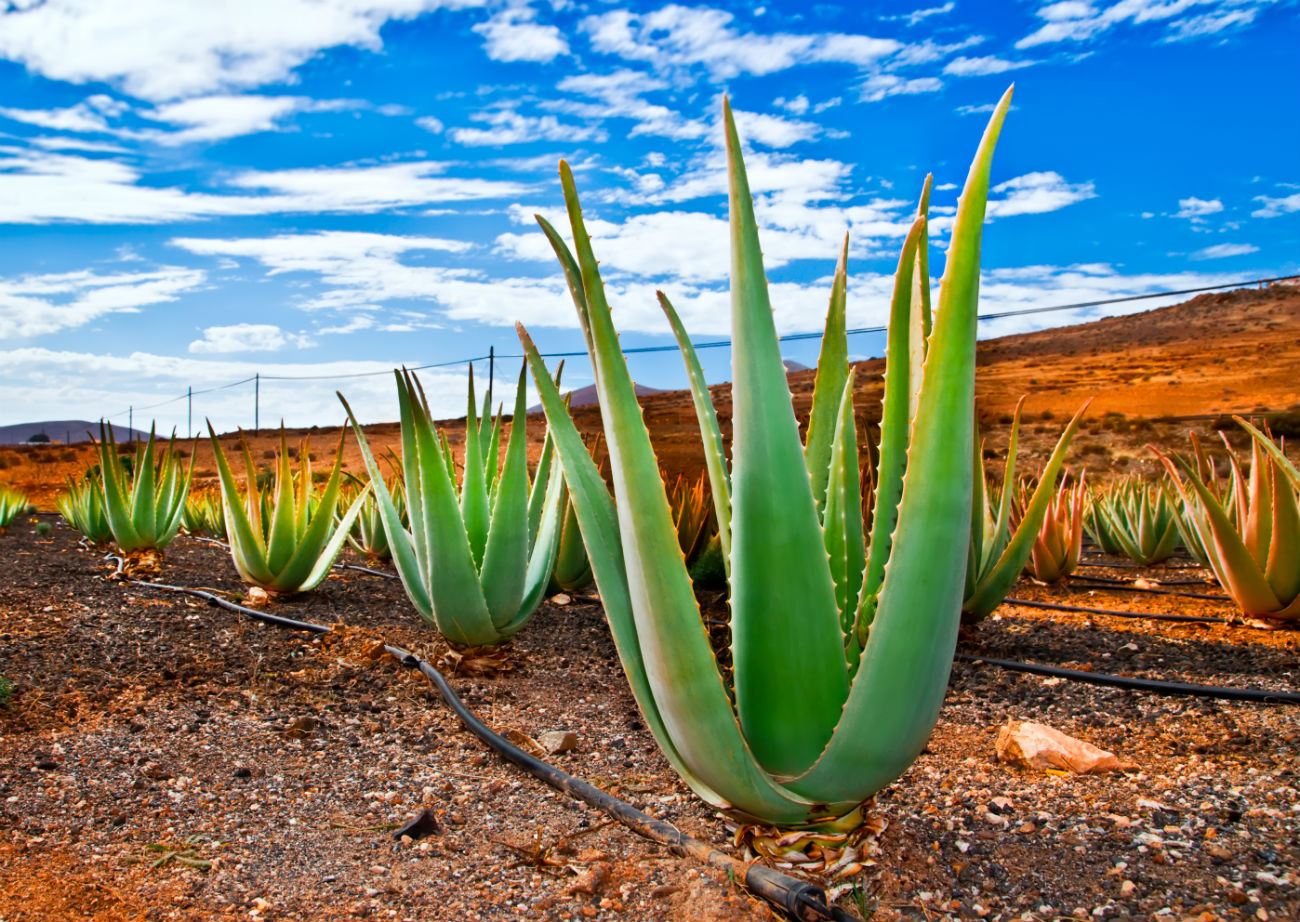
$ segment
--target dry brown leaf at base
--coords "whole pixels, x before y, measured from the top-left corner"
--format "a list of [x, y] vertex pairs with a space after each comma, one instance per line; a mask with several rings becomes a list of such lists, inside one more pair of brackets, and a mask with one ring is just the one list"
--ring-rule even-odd
[[1029, 721], [1009, 721], [999, 733], [995, 746], [999, 761], [1039, 770], [1064, 770], [1082, 774], [1129, 770], [1136, 767], [1134, 763], [1120, 759], [1112, 753], [1067, 735], [1047, 725]]

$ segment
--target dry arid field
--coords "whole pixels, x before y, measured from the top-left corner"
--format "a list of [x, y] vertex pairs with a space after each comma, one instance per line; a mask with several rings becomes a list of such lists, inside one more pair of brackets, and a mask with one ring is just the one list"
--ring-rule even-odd
[[[336, 570], [316, 592], [272, 604], [279, 615], [340, 626], [332, 635], [290, 634], [146, 585], [109, 580], [112, 563], [49, 516], [61, 480], [86, 469], [87, 446], [0, 447], [0, 480], [30, 494], [41, 514], [20, 517], [0, 540], [0, 669], [15, 691], [0, 711], [0, 922], [216, 920], [578, 920], [735, 922], [778, 918], [721, 872], [700, 867], [516, 771], [464, 731], [424, 679], [383, 654], [383, 640], [449, 665], [452, 684], [490, 726], [529, 747], [553, 731], [573, 733], [572, 746], [548, 759], [720, 848], [732, 848], [731, 830], [675, 776], [642, 723], [595, 596], [551, 599], [488, 672], [465, 671], [413, 609], [396, 580], [356, 570]], [[862, 920], [1120, 920], [1265, 922], [1300, 919], [1300, 711], [1295, 705], [1167, 697], [1006, 671], [963, 660], [955, 664], [938, 726], [921, 758], [873, 804], [876, 834], [838, 897], [841, 908]], [[1276, 287], [1200, 297], [1177, 307], [981, 343], [977, 391], [991, 469], [999, 466], [1016, 400], [1026, 392], [1024, 469], [1042, 463], [1069, 415], [1089, 396], [1094, 400], [1068, 461], [1097, 479], [1156, 470], [1147, 443], [1184, 451], [1190, 433], [1245, 445], [1225, 413], [1272, 411], [1279, 432], [1300, 424], [1300, 288]], [[1134, 618], [1006, 605], [960, 637], [958, 653], [1209, 685], [1300, 691], [1300, 633], [1240, 626], [1218, 586], [1183, 556], [1143, 570], [1089, 551], [1087, 575], [1050, 588], [1022, 580], [1013, 597], [1136, 613]], [[1117, 754], [1126, 769], [1092, 776], [1022, 768], [998, 761], [994, 740], [1009, 720], [1036, 720]], [[667, 475], [697, 475], [702, 462], [688, 394], [673, 391], [644, 398], [645, 414]], [[245, 589], [222, 547], [182, 536], [167, 549], [159, 580], [240, 598]], [[862, 408], [878, 407], [880, 362], [858, 368]], [[394, 839], [394, 830], [427, 809], [429, 836]], [[195, 443], [199, 485], [216, 482], [210, 447]], [[797, 407], [807, 411], [814, 373], [790, 376]], [[338, 432], [314, 432], [312, 449], [323, 466]], [[373, 445], [396, 444], [396, 424], [368, 427]], [[719, 593], [700, 592], [706, 616], [726, 615]], [[253, 435], [253, 458], [273, 453], [276, 435]], [[1207, 621], [1158, 621], [1142, 614], [1202, 615]], [[595, 407], [575, 411], [581, 426], [596, 431]], [[714, 389], [726, 432], [727, 387]], [[350, 436], [348, 466], [362, 470]]]

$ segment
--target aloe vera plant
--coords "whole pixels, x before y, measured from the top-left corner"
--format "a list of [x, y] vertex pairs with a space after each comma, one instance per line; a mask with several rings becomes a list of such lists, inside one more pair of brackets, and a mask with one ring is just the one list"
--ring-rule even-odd
[[1244, 475], [1238, 458], [1231, 456], [1232, 478], [1231, 502], [1225, 505], [1224, 496], [1207, 483], [1197, 464], [1182, 457], [1170, 457], [1153, 448], [1165, 466], [1183, 502], [1184, 512], [1199, 538], [1211, 568], [1223, 588], [1247, 616], [1282, 622], [1300, 621], [1300, 481], [1300, 473], [1271, 438], [1241, 418], [1237, 420], [1252, 436], [1250, 474]]
[[160, 554], [179, 531], [194, 464], [193, 455], [187, 470], [175, 453], [175, 435], [161, 452], [157, 450], [155, 433], [151, 430], [148, 440], [137, 448], [134, 458], [129, 463], [131, 474], [126, 471], [128, 464], [119, 454], [112, 430], [101, 422], [98, 445], [100, 474], [104, 492], [105, 512], [114, 541], [122, 552], [129, 556], [150, 552]]
[[21, 514], [28, 508], [29, 503], [28, 498], [25, 494], [6, 486], [0, 486], [0, 533], [6, 528]]
[[702, 432], [720, 538], [729, 570], [733, 683], [725, 683], [700, 617], [653, 451], [617, 337], [570, 170], [562, 161], [560, 172], [577, 258], [550, 224], [539, 218], [565, 272], [591, 355], [614, 484], [612, 497], [585, 449], [529, 336], [519, 329], [570, 489], [619, 655], [647, 724], [677, 772], [708, 802], [737, 816], [782, 825], [853, 824], [864, 801], [903, 771], [923, 748], [938, 715], [955, 643], [969, 533], [975, 329], [979, 249], [992, 152], [1011, 97], [1009, 90], [990, 119], [959, 204], [939, 302], [923, 365], [910, 348], [922, 333], [921, 310], [913, 311], [914, 268], [925, 225], [924, 204], [904, 243], [892, 298], [881, 456], [871, 547], [865, 547], [844, 313], [846, 274], [842, 257], [834, 282], [807, 444], [799, 436], [768, 296], [753, 207], [730, 106], [724, 102], [732, 245], [733, 463], [727, 468], [713, 407], [695, 353], [666, 297], [660, 300], [682, 345]]
[[379, 505], [393, 560], [408, 595], [419, 613], [453, 643], [480, 646], [502, 643], [523, 627], [539, 605], [551, 575], [558, 542], [562, 480], [559, 467], [551, 464], [546, 447], [536, 477], [530, 487], [526, 453], [526, 413], [523, 369], [503, 461], [497, 448], [502, 430], [501, 417], [489, 425], [487, 413], [478, 417], [471, 369], [462, 478], [458, 486], [449, 441], [435, 429], [423, 391], [414, 373], [396, 371], [402, 435], [402, 460], [410, 531], [405, 528], [355, 415], [340, 393], [358, 439]]
[[66, 489], [57, 496], [55, 502], [58, 511], [68, 525], [81, 534], [86, 541], [93, 545], [107, 544], [112, 538], [105, 507], [103, 491], [101, 485], [89, 479], [89, 474], [79, 479], [67, 478]]
[[342, 478], [343, 449], [347, 429], [341, 430], [332, 470], [321, 492], [316, 494], [311, 473], [310, 453], [305, 438], [298, 454], [301, 470], [293, 472], [285, 431], [282, 427], [273, 485], [269, 491], [258, 488], [257, 474], [246, 439], [240, 438], [246, 473], [243, 492], [210, 422], [209, 431], [220, 479], [223, 510], [234, 565], [244, 582], [285, 596], [314, 590], [327, 576], [368, 493], [364, 489], [336, 521]]
[[[368, 488], [365, 481], [354, 480], [344, 484], [341, 494], [341, 504], [347, 508], [358, 496], [364, 493], [360, 510], [348, 534], [347, 543], [357, 551], [370, 559], [378, 561], [391, 559], [391, 549], [384, 526], [377, 494]], [[405, 490], [400, 477], [393, 477], [386, 480], [386, 486], [399, 513], [399, 517], [405, 522]]]
[[[1085, 474], [1081, 473], [1072, 483], [1064, 477], [1047, 509], [1041, 526], [1035, 539], [1026, 569], [1034, 578], [1047, 583], [1057, 582], [1074, 571], [1080, 560], [1083, 534], [1082, 515], [1086, 501]], [[1028, 490], [1022, 490], [1021, 505], [1026, 507], [1029, 502]]]
[[1073, 437], [1091, 401], [1085, 402], [1067, 424], [1039, 478], [1037, 486], [1025, 502], [1019, 523], [1012, 530], [1011, 521], [1021, 411], [1025, 400], [1022, 396], [1015, 409], [1000, 493], [995, 503], [984, 472], [980, 451], [975, 458], [976, 473], [971, 518], [971, 541], [963, 603], [963, 615], [969, 621], [983, 620], [1000, 604], [1029, 561], [1051, 503], [1057, 480]]
[[189, 535], [223, 540], [227, 538], [223, 502], [219, 493], [206, 492], [196, 493], [192, 492], [187, 498], [182, 516], [182, 528]]
[[1174, 502], [1164, 485], [1148, 483], [1132, 476], [1091, 495], [1091, 514], [1085, 520], [1085, 525], [1099, 546], [1108, 553], [1119, 553], [1141, 565], [1151, 565], [1162, 562], [1171, 556], [1180, 542]]

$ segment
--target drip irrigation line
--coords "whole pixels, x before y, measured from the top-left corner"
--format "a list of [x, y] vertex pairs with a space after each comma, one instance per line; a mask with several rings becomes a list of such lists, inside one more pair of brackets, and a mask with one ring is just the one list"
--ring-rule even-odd
[[1203, 600], [1218, 601], [1231, 601], [1230, 597], [1220, 594], [1199, 593], [1155, 587], [1145, 587], [1129, 585], [1123, 585], [1124, 581], [1118, 580], [1102, 580], [1097, 578], [1084, 576], [1077, 579], [1089, 582], [1097, 581], [1100, 585], [1080, 587], [1103, 591], [1128, 592], [1169, 595]]
[[595, 787], [531, 755], [498, 735], [476, 717], [459, 698], [441, 673], [429, 663], [398, 647], [386, 645], [386, 650], [406, 667], [418, 670], [433, 684], [447, 705], [468, 729], [502, 757], [559, 791], [601, 810], [639, 834], [667, 846], [676, 855], [696, 858], [709, 865], [723, 870], [754, 893], [781, 909], [797, 920], [833, 920], [837, 922], [856, 922], [855, 917], [829, 904], [825, 892], [816, 885], [790, 877], [758, 863], [748, 864], [680, 831], [670, 824], [649, 815]]
[[[813, 883], [791, 877], [759, 863], [750, 864], [726, 854], [590, 784], [523, 751], [495, 733], [464, 704], [441, 673], [428, 662], [400, 648], [385, 643], [385, 649], [405, 667], [416, 669], [432, 682], [446, 705], [455, 713], [464, 726], [499, 755], [560, 792], [605, 812], [639, 835], [664, 845], [675, 855], [694, 858], [728, 873], [730, 878], [800, 922], [862, 922], [856, 917], [830, 903], [824, 890]], [[275, 626], [318, 634], [331, 633], [332, 627], [273, 615], [233, 603], [207, 591], [125, 578], [122, 582], [188, 595]]]
[[121, 582], [187, 595], [204, 600], [211, 604], [278, 627], [317, 634], [331, 633], [332, 629], [328, 626], [289, 618], [268, 613], [234, 603], [208, 591], [122, 577]]
[[[1131, 561], [1123, 561], [1116, 563], [1101, 563], [1082, 561], [1076, 566], [1083, 567], [1109, 569], [1149, 569], [1158, 565], [1155, 564], [1141, 564]], [[1203, 568], [1198, 562], [1185, 566], [1164, 566], [1165, 569], [1177, 571], [1198, 570]]]
[[1218, 617], [1185, 615], [1158, 613], [1149, 613], [1076, 606], [1006, 597], [1004, 603], [1027, 607], [1058, 611], [1089, 613], [1136, 619], [1146, 619], [1179, 622], [1228, 624], [1230, 620]]
[[968, 654], [957, 652], [955, 660], [976, 664], [987, 664], [1010, 670], [1092, 684], [1173, 696], [1186, 696], [1254, 702], [1300, 704], [1300, 693], [1250, 688], [1211, 686], [1128, 677]]
[[399, 579], [398, 575], [384, 571], [363, 566], [345, 563], [337, 562], [332, 567], [336, 569], [356, 571], [389, 579]]

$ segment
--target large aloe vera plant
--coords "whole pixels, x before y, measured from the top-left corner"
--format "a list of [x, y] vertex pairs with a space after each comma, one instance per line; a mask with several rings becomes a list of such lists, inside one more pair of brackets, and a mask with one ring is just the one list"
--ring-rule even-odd
[[963, 616], [970, 621], [980, 621], [997, 608], [1030, 560], [1053, 498], [1056, 482], [1072, 439], [1090, 402], [1085, 402], [1066, 426], [1039, 478], [1037, 485], [1023, 506], [1021, 518], [1013, 530], [1011, 520], [1021, 413], [1024, 401], [1022, 396], [1015, 409], [1000, 493], [996, 497], [989, 487], [979, 451], [975, 458], [975, 476], [971, 518], [971, 541], [963, 602]]
[[162, 552], [179, 531], [194, 464], [193, 455], [187, 470], [179, 459], [175, 450], [175, 435], [161, 451], [157, 450], [155, 434], [152, 430], [146, 443], [138, 446], [128, 474], [127, 463], [119, 454], [112, 430], [101, 422], [98, 446], [100, 474], [104, 493], [105, 512], [114, 541], [122, 552], [128, 556]]
[[733, 460], [728, 470], [713, 408], [696, 358], [667, 299], [662, 304], [681, 340], [702, 429], [720, 537], [729, 570], [734, 683], [726, 684], [704, 629], [651, 445], [618, 340], [568, 164], [559, 166], [577, 258], [555, 230], [539, 218], [563, 265], [591, 354], [615, 489], [611, 496], [584, 447], [530, 338], [519, 328], [570, 489], [620, 658], [648, 725], [676, 770], [708, 802], [735, 815], [786, 826], [852, 821], [863, 801], [902, 772], [923, 748], [938, 715], [955, 645], [969, 535], [974, 359], [979, 247], [993, 149], [1010, 101], [1010, 91], [997, 106], [976, 156], [958, 209], [933, 331], [925, 342], [922, 304], [914, 311], [913, 284], [926, 218], [919, 215], [903, 245], [892, 299], [881, 454], [871, 546], [866, 548], [859, 492], [859, 468], [844, 324], [845, 275], [843, 259], [836, 274], [807, 443], [801, 442], [773, 320], [750, 193], [730, 107], [723, 103], [732, 222]]
[[526, 452], [525, 376], [522, 368], [504, 460], [500, 456], [501, 417], [493, 425], [486, 412], [478, 416], [471, 369], [462, 478], [458, 486], [454, 461], [447, 437], [435, 430], [426, 398], [414, 373], [396, 371], [401, 424], [403, 476], [410, 530], [406, 529], [358, 421], [342, 395], [376, 493], [393, 560], [408, 595], [419, 613], [453, 643], [479, 646], [503, 643], [527, 623], [542, 599], [551, 574], [558, 543], [562, 478], [546, 447], [536, 477], [530, 486]]
[[[1213, 572], [1222, 586], [1247, 616], [1285, 622], [1300, 621], [1300, 481], [1300, 473], [1271, 438], [1247, 422], [1238, 419], [1252, 437], [1250, 475], [1243, 474], [1240, 462], [1232, 455], [1232, 490], [1221, 493], [1206, 482], [1203, 467], [1183, 457], [1169, 457], [1155, 449], [1168, 471], [1183, 502], [1183, 512], [1198, 537]], [[1186, 479], [1179, 477], [1180, 468]]]
[[273, 486], [269, 491], [258, 488], [257, 475], [247, 441], [241, 441], [246, 477], [242, 493], [215, 431], [209, 422], [210, 437], [220, 477], [223, 510], [233, 562], [243, 581], [251, 585], [286, 596], [313, 590], [326, 578], [364, 501], [366, 490], [356, 497], [342, 517], [336, 521], [341, 485], [345, 429], [341, 432], [330, 475], [320, 493], [316, 493], [311, 474], [310, 455], [306, 439], [298, 453], [301, 463], [299, 472], [293, 472], [285, 431], [281, 429]]

